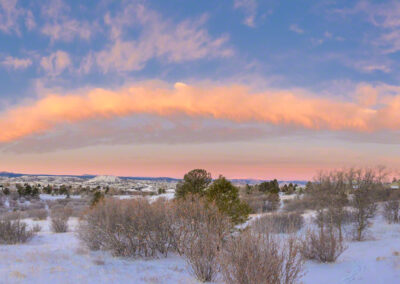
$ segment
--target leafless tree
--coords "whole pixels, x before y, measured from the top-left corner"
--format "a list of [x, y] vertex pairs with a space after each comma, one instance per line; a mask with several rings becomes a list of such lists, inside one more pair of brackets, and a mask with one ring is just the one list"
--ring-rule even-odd
[[354, 171], [353, 180], [353, 192], [352, 196], [351, 205], [354, 210], [353, 217], [354, 215], [354, 238], [359, 241], [364, 240], [366, 232], [371, 223], [371, 219], [375, 216], [377, 208], [376, 202], [374, 198], [374, 191], [383, 189], [384, 173], [383, 175], [381, 168], [377, 171], [373, 169], [359, 169]]

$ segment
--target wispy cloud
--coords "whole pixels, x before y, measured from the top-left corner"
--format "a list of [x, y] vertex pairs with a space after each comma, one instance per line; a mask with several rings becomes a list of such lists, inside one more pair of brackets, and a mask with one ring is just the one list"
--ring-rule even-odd
[[63, 51], [59, 50], [55, 52], [46, 57], [42, 57], [40, 64], [42, 68], [46, 71], [47, 74], [51, 76], [55, 76], [59, 75], [67, 68], [71, 65], [71, 61], [69, 56], [68, 53], [67, 53]]
[[255, 27], [256, 25], [255, 21], [256, 19], [258, 5], [257, 0], [234, 0], [234, 8], [243, 10], [245, 14], [244, 24], [250, 27]]
[[87, 40], [91, 38], [94, 28], [95, 24], [90, 24], [88, 21], [82, 20], [79, 21], [68, 16], [68, 13], [70, 10], [69, 6], [60, 0], [55, 0], [50, 2], [50, 4], [42, 7], [42, 13], [46, 20], [47, 19], [46, 23], [42, 26], [41, 31], [42, 33], [50, 38], [52, 42], [57, 41], [64, 41], [68, 42], [73, 40], [75, 38], [79, 38]]
[[90, 38], [92, 33], [90, 25], [86, 22], [83, 23], [73, 19], [66, 19], [59, 22], [49, 23], [45, 24], [42, 29], [42, 33], [50, 37], [53, 42], [58, 40], [65, 41], [70, 41], [76, 37], [78, 37], [87, 40]]
[[378, 3], [376, 3], [363, 0], [357, 3], [353, 8], [337, 10], [336, 12], [345, 15], [363, 14], [367, 16], [368, 21], [375, 26], [381, 29], [380, 35], [372, 41], [373, 43], [383, 48], [384, 53], [394, 53], [400, 51], [400, 3], [397, 1], [389, 1]]
[[[203, 26], [207, 18], [204, 16], [195, 20], [187, 20], [177, 23], [165, 19], [158, 13], [149, 9], [142, 5], [132, 5], [126, 7], [122, 13], [118, 14], [114, 17], [108, 14], [105, 18], [105, 22], [110, 28], [110, 36], [112, 43], [105, 49], [96, 53], [90, 53], [83, 63], [82, 70], [89, 70], [92, 63], [98, 65], [103, 72], [118, 71], [131, 71], [143, 69], [149, 59], [157, 58], [171, 63], [182, 63], [182, 62], [215, 57], [227, 57], [233, 55], [233, 50], [226, 46], [229, 37], [225, 35], [215, 38], [212, 37]], [[135, 25], [139, 25], [142, 29], [137, 40], [128, 40], [123, 37], [123, 31], [134, 27]]]
[[18, 58], [10, 56], [6, 56], [1, 62], [2, 65], [13, 69], [25, 69], [32, 65], [32, 60], [28, 58]]
[[289, 26], [289, 30], [298, 34], [303, 34], [304, 32], [304, 30], [300, 28], [297, 24], [292, 24]]
[[[148, 82], [132, 85], [118, 90], [94, 89], [81, 94], [57, 95], [48, 95], [28, 105], [15, 106], [4, 111], [0, 116], [0, 128], [4, 131], [0, 132], [0, 142], [13, 141], [32, 134], [46, 132], [58, 125], [87, 121], [100, 118], [105, 119], [145, 114], [166, 117], [182, 114], [193, 117], [232, 121], [237, 123], [252, 122], [264, 123], [268, 125], [293, 126], [312, 130], [371, 132], [382, 130], [400, 130], [398, 123], [400, 116], [400, 96], [395, 94], [399, 93], [400, 87], [394, 86], [364, 86], [356, 90], [353, 101], [342, 101], [314, 95], [310, 95], [303, 91], [277, 90], [267, 90], [263, 92], [251, 92], [246, 86], [228, 85], [189, 86], [182, 83], [176, 83], [172, 89], [163, 83]], [[365, 93], [372, 98], [368, 102], [358, 100]], [[380, 95], [375, 97], [369, 95], [374, 91]]]
[[0, 31], [7, 33], [14, 32], [19, 35], [20, 33], [20, 25], [19, 21], [23, 18], [25, 18], [25, 24], [29, 29], [34, 27], [35, 23], [33, 15], [31, 11], [26, 9], [21, 8], [17, 6], [19, 0], [0, 0]]

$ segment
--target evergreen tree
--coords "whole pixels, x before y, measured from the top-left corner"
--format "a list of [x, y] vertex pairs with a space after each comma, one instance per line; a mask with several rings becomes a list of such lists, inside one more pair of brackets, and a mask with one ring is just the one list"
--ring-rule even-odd
[[241, 202], [239, 198], [239, 192], [238, 188], [234, 186], [231, 182], [221, 175], [219, 178], [215, 180], [207, 189], [205, 193], [207, 200], [211, 202], [215, 202], [220, 211], [226, 214], [231, 217], [233, 223], [237, 224], [242, 223], [246, 221], [251, 210], [249, 206], [245, 203]]
[[194, 194], [198, 194], [203, 195], [206, 189], [212, 181], [211, 174], [203, 169], [194, 169], [184, 175], [183, 181], [179, 182], [176, 189], [175, 196], [176, 198], [180, 198], [185, 197], [185, 195], [189, 193]]

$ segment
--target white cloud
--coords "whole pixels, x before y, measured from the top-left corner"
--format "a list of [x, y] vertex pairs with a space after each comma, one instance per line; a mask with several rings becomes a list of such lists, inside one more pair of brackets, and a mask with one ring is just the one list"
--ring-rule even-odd
[[25, 24], [29, 31], [30, 30], [31, 30], [35, 28], [36, 27], [36, 23], [32, 12], [31, 11], [27, 11], [25, 19]]
[[66, 52], [62, 51], [59, 50], [51, 54], [47, 57], [43, 57], [41, 60], [40, 64], [43, 69], [51, 76], [56, 76], [60, 74], [67, 68], [71, 65], [71, 61], [69, 56]]
[[18, 58], [10, 56], [7, 56], [2, 62], [1, 60], [1, 64], [9, 68], [18, 69], [25, 69], [29, 67], [32, 63], [31, 59], [27, 58]]
[[82, 39], [89, 40], [93, 32], [94, 26], [90, 24], [86, 21], [79, 21], [68, 17], [68, 13], [71, 9], [65, 3], [60, 0], [56, 1], [52, 1], [49, 5], [42, 7], [42, 16], [49, 20], [44, 24], [41, 30], [42, 33], [47, 36], [50, 37], [51, 41], [70, 41], [77, 37]]
[[63, 41], [70, 41], [76, 37], [88, 40], [90, 37], [92, 32], [89, 24], [85, 22], [81, 23], [76, 20], [72, 19], [65, 19], [58, 22], [48, 23], [44, 25], [42, 29], [42, 33], [50, 37], [52, 41], [62, 40]]
[[297, 24], [292, 24], [291, 26], [290, 24], [289, 30], [298, 34], [303, 34], [304, 32], [304, 30], [300, 28]]
[[376, 63], [360, 62], [356, 62], [354, 66], [357, 69], [366, 73], [371, 73], [375, 71], [380, 71], [385, 73], [389, 73], [391, 70], [391, 68], [387, 65], [383, 63]]
[[21, 34], [20, 27], [20, 21], [25, 20], [25, 25], [29, 30], [35, 27], [35, 20], [33, 15], [31, 11], [27, 9], [22, 8], [18, 6], [18, 0], [0, 0], [0, 31], [7, 33], [11, 33], [13, 32], [19, 35]]
[[241, 9], [244, 11], [245, 15], [244, 24], [250, 27], [255, 27], [255, 20], [257, 13], [257, 7], [258, 5], [256, 0], [234, 0], [234, 8], [237, 9]]
[[371, 42], [377, 46], [379, 46], [383, 49], [383, 53], [394, 53], [400, 51], [400, 2], [396, 1], [390, 1], [378, 3], [374, 3], [365, 1], [359, 1], [357, 5], [352, 9], [339, 11], [339, 13], [344, 14], [353, 14], [362, 13], [366, 15], [369, 22], [381, 30], [379, 36]]
[[[108, 14], [105, 18], [105, 22], [110, 28], [110, 36], [112, 43], [105, 49], [97, 53], [89, 54], [81, 69], [88, 70], [89, 63], [97, 64], [103, 72], [108, 72], [112, 70], [121, 71], [128, 71], [139, 70], [145, 67], [147, 61], [153, 58], [157, 58], [169, 62], [179, 63], [203, 58], [222, 57], [227, 57], [233, 55], [233, 50], [225, 46], [229, 36], [212, 37], [203, 26], [206, 20], [205, 16], [195, 20], [187, 20], [176, 24], [169, 20], [163, 19], [161, 15], [154, 11], [148, 9], [142, 5], [130, 5], [124, 9], [124, 12], [113, 18]], [[140, 27], [141, 31], [136, 40], [127, 40], [122, 37], [124, 29]], [[94, 57], [93, 61], [88, 57]]]
[[1, 31], [9, 33], [13, 30], [18, 33], [19, 33], [19, 28], [17, 22], [19, 17], [21, 13], [21, 10], [16, 7], [17, 3], [17, 0], [0, 0], [0, 29]]

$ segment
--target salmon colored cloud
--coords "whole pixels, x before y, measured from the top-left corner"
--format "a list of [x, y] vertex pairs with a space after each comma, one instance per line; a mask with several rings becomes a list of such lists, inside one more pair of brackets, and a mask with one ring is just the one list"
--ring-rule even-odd
[[83, 93], [61, 95], [53, 94], [41, 98], [29, 105], [19, 105], [11, 107], [0, 114], [0, 142], [7, 142], [16, 140], [32, 134], [45, 132], [59, 124], [72, 123], [101, 118], [105, 119], [143, 114], [149, 114], [164, 117], [179, 114], [183, 114], [193, 117], [202, 117], [240, 122], [258, 122], [276, 125], [296, 126], [308, 129], [337, 131], [344, 130], [363, 132], [367, 132], [385, 129], [400, 130], [400, 96], [386, 97], [384, 103], [380, 103], [380, 108], [374, 109], [369, 103], [361, 102], [356, 99], [352, 101], [339, 101], [331, 98], [306, 95], [302, 92], [288, 91], [276, 91], [252, 92], [246, 86], [238, 85], [216, 86], [193, 86], [182, 83], [176, 83], [173, 88], [161, 83], [148, 82], [135, 84], [118, 90], [93, 89]]

